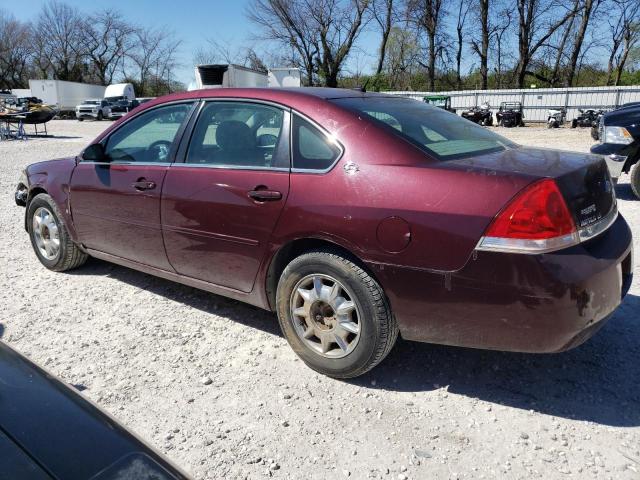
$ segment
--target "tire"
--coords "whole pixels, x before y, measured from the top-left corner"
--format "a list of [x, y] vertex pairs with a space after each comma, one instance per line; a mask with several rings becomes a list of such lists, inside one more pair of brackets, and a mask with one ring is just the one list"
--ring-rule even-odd
[[[284, 270], [279, 280], [276, 297], [277, 314], [283, 334], [297, 355], [313, 370], [334, 378], [351, 378], [364, 374], [382, 361], [391, 350], [398, 336], [398, 327], [382, 288], [373, 277], [345, 255], [331, 250], [318, 250], [308, 252], [294, 259]], [[327, 343], [327, 353], [320, 336], [338, 339], [345, 331], [340, 325], [350, 326], [341, 342]], [[338, 311], [347, 304], [351, 304], [347, 310], [343, 309], [343, 322], [338, 321]], [[321, 299], [334, 298], [335, 310]], [[295, 315], [294, 311], [307, 311], [302, 315]], [[324, 285], [319, 290], [316, 284], [318, 280]], [[312, 332], [309, 338], [305, 339], [308, 331]], [[335, 288], [339, 292], [331, 296]], [[329, 321], [330, 325], [324, 325], [323, 321]], [[304, 291], [308, 295], [299, 295]], [[321, 291], [320, 297], [315, 293]]]
[[102, 111], [99, 111], [97, 115], [97, 119], [98, 121], [102, 121], [103, 119], [103, 115]]
[[575, 119], [574, 118], [571, 122], [571, 128], [573, 129], [577, 128], [577, 120]]
[[[42, 193], [35, 196], [27, 206], [27, 227], [32, 246], [40, 262], [48, 269], [59, 272], [78, 268], [87, 261], [88, 256], [71, 240], [57, 205], [49, 195]], [[39, 230], [34, 224], [34, 216], [38, 216], [43, 227]], [[55, 242], [56, 236], [58, 243], [56, 248]], [[47, 247], [43, 247], [46, 243]]]
[[640, 199], [640, 163], [636, 163], [633, 167], [630, 173], [630, 184], [633, 192], [638, 199]]
[[82, 118], [78, 118], [78, 121], [81, 122], [85, 119]]

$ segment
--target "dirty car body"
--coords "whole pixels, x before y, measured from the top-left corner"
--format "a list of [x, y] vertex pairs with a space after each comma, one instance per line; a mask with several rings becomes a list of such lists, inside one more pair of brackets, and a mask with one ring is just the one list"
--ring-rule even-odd
[[[469, 347], [530, 352], [558, 352], [582, 343], [610, 317], [631, 285], [632, 243], [630, 228], [619, 213], [605, 161], [596, 156], [521, 147], [470, 122], [419, 101], [376, 94], [326, 89], [217, 89], [177, 94], [147, 102], [101, 135], [80, 156], [30, 165], [18, 187], [15, 200], [23, 206], [44, 191], [54, 199], [73, 242], [89, 255], [276, 311], [281, 275], [303, 253], [319, 249], [347, 259], [380, 286], [401, 335], [406, 339]], [[170, 139], [152, 143], [139, 161], [116, 150], [107, 159], [103, 155], [135, 121], [163, 107], [176, 121]], [[236, 157], [230, 166], [219, 155], [230, 148], [224, 135], [235, 128], [246, 142], [265, 151], [256, 162]], [[239, 105], [268, 110], [273, 117], [244, 116]], [[531, 226], [555, 221], [563, 222], [558, 234], [549, 234], [544, 225], [534, 232]], [[217, 136], [217, 146], [202, 140]], [[257, 128], [252, 134], [238, 123]]]

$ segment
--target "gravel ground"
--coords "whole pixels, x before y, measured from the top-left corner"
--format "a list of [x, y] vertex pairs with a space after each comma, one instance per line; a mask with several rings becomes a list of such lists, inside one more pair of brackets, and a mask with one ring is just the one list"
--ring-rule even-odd
[[[640, 475], [640, 270], [625, 302], [605, 328], [583, 346], [561, 355], [529, 355], [471, 350], [400, 341], [384, 363], [365, 376], [350, 382], [332, 380], [314, 373], [298, 360], [280, 333], [274, 316], [246, 305], [93, 259], [84, 268], [65, 274], [48, 272], [38, 263], [23, 229], [23, 209], [13, 205], [13, 192], [21, 167], [38, 160], [75, 154], [109, 123], [105, 122], [52, 121], [48, 130], [55, 138], [0, 143], [0, 245], [5, 245], [0, 254], [0, 337], [76, 387], [197, 478], [414, 478], [558, 478], [639, 479]], [[588, 130], [528, 128], [495, 130], [523, 144], [587, 151], [591, 143]], [[640, 224], [640, 201], [634, 199], [625, 177], [617, 190], [620, 208], [636, 233]]]

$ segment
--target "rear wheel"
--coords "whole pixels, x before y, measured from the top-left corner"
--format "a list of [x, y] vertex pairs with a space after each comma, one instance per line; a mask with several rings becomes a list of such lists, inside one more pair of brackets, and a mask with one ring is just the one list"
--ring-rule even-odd
[[33, 248], [40, 262], [47, 268], [54, 271], [64, 271], [79, 267], [86, 262], [88, 255], [80, 250], [78, 246], [74, 244], [69, 235], [60, 213], [53, 199], [48, 194], [37, 194], [28, 205], [27, 221], [28, 231]]
[[78, 118], [78, 121], [82, 122], [84, 119], [82, 118]]
[[640, 163], [636, 163], [636, 165], [632, 168], [630, 176], [630, 182], [632, 190], [636, 197], [640, 199]]
[[103, 119], [103, 114], [100, 110], [97, 115], [97, 120], [100, 121]]
[[364, 374], [383, 360], [391, 350], [397, 338], [398, 328], [381, 286], [364, 270], [352, 260], [341, 254], [327, 250], [307, 252], [293, 260], [285, 269], [280, 278], [277, 290], [277, 312], [281, 328], [288, 342], [299, 357], [311, 368], [323, 374], [337, 378], [351, 378]]

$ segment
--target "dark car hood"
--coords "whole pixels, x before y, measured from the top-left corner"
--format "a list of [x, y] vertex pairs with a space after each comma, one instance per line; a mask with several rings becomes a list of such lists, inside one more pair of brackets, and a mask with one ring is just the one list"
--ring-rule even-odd
[[[186, 477], [114, 420], [59, 380], [10, 348], [0, 341], [0, 467], [3, 478], [62, 478], [111, 480], [117, 478], [136, 478], [166, 480], [182, 479]], [[136, 477], [118, 476], [119, 473], [133, 471], [150, 473]], [[20, 475], [24, 472], [35, 472], [29, 476]]]
[[75, 156], [42, 161], [31, 164], [27, 166], [27, 171], [29, 175], [46, 174], [53, 171], [68, 170], [69, 174], [75, 165]]
[[640, 123], [640, 106], [632, 106], [608, 112], [603, 115], [603, 121], [605, 126], [623, 126], [625, 127], [634, 126]]

